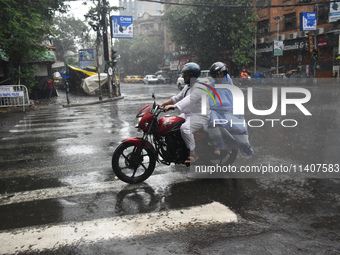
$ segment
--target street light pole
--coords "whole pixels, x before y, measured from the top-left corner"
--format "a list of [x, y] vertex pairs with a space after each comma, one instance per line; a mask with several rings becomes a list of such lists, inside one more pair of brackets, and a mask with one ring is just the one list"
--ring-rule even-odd
[[[279, 41], [279, 22], [281, 18], [281, 16], [279, 15], [273, 18], [276, 20], [277, 20], [277, 41]], [[276, 74], [280, 73], [279, 72], [279, 56], [276, 56]]]
[[254, 74], [258, 73], [257, 72], [256, 68], [257, 68], [256, 64], [257, 66], [256, 56], [257, 58], [257, 24], [256, 24], [255, 28], [255, 32], [254, 47], [255, 48], [254, 55]]

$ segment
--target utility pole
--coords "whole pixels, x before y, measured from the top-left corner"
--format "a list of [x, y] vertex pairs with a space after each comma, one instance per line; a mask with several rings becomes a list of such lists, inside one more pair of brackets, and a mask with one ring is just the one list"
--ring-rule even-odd
[[103, 5], [101, 9], [101, 22], [103, 29], [103, 50], [105, 65], [105, 71], [107, 74], [108, 85], [109, 93], [109, 97], [113, 96], [112, 95], [111, 76], [109, 72], [108, 73], [109, 60], [110, 62], [109, 55], [108, 43], [107, 28], [107, 4], [106, 0], [101, 0], [103, 1]]
[[97, 59], [97, 70], [98, 74], [99, 88], [99, 100], [102, 100], [102, 96], [101, 85], [100, 75], [101, 71], [100, 71], [99, 54], [100, 36], [100, 25], [101, 5], [101, 0], [98, 0], [98, 4], [97, 9], [98, 20], [97, 35], [96, 51]]
[[255, 30], [255, 35], [254, 44], [255, 48], [254, 55], [254, 74], [258, 73], [257, 72], [256, 68], [257, 70], [257, 25], [256, 23]]
[[[99, 80], [99, 100], [102, 100], [101, 79], [100, 75], [101, 73], [100, 67], [99, 50], [100, 44], [103, 39], [103, 52], [105, 64], [105, 68], [104, 72], [108, 74], [109, 87], [110, 93], [110, 98], [112, 95], [112, 87], [116, 91], [113, 85], [113, 79], [115, 70], [116, 60], [114, 60], [118, 57], [113, 55], [118, 52], [112, 50], [112, 60], [110, 60], [108, 40], [108, 35], [107, 28], [108, 30], [107, 16], [112, 9], [116, 11], [124, 7], [109, 7], [106, 0], [98, 0], [96, 9], [91, 10], [91, 12], [85, 16], [91, 18], [91, 22], [88, 22], [97, 33], [96, 47], [98, 80]], [[103, 31], [103, 35], [101, 35], [101, 30]], [[112, 37], [111, 39], [111, 45], [112, 43]], [[116, 93], [113, 94], [116, 95]]]
[[[111, 47], [111, 60], [110, 57], [109, 51], [108, 32], [107, 34], [108, 27], [107, 16], [109, 13], [110, 21], [110, 29], [112, 32], [112, 24], [110, 14], [111, 9], [116, 10], [123, 8], [124, 10], [124, 7], [112, 7], [108, 8], [107, 5], [107, 0], [102, 0], [103, 2], [103, 6], [101, 9], [101, 22], [103, 29], [103, 48], [105, 64], [105, 71], [108, 75], [108, 81], [109, 85], [110, 97], [111, 97], [113, 93], [113, 96], [119, 96], [120, 94], [119, 90], [120, 90], [114, 82], [115, 69], [116, 65], [116, 61], [117, 56], [114, 55], [118, 52], [113, 50], [112, 38], [112, 36], [110, 41]], [[113, 92], [112, 94], [112, 90], [113, 88]]]
[[[273, 18], [276, 20], [277, 20], [277, 41], [279, 41], [279, 22], [281, 18], [281, 16], [279, 15]], [[280, 73], [279, 72], [279, 56], [276, 56], [276, 74]]]

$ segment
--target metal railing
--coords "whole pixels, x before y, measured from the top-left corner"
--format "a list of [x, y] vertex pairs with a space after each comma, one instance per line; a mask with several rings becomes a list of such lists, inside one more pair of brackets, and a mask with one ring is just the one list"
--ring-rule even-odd
[[25, 111], [25, 106], [31, 105], [30, 104], [30, 102], [27, 87], [23, 85], [0, 85], [0, 107], [14, 107], [21, 106], [23, 107], [23, 111]]

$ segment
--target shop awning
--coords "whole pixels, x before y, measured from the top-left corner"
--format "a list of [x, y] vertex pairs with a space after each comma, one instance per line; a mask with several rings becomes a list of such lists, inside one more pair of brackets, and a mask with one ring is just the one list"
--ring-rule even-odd
[[88, 75], [89, 76], [98, 75], [98, 73], [84, 70], [70, 65], [68, 65], [70, 68], [76, 71], [82, 72]]

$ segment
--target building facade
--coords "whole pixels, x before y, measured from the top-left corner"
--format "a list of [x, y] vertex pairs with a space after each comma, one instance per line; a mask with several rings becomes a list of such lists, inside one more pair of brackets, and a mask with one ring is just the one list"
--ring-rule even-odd
[[[279, 74], [292, 70], [301, 70], [301, 77], [310, 77], [331, 78], [339, 66], [335, 59], [338, 55], [339, 35], [339, 22], [330, 22], [330, 15], [331, 3], [328, 1], [323, 1], [316, 4], [308, 0], [257, 0], [256, 5], [265, 5], [266, 7], [256, 9], [257, 19], [257, 43], [256, 48], [258, 69], [267, 70], [274, 70], [278, 69]], [[304, 12], [315, 12], [317, 20], [316, 30], [308, 31], [304, 31], [300, 29], [300, 13]], [[283, 41], [283, 55], [278, 57], [274, 57], [273, 44], [274, 40]]]
[[119, 7], [123, 7], [125, 8], [120, 10], [120, 15], [134, 16], [133, 17], [133, 19], [136, 20], [145, 13], [147, 13], [153, 16], [160, 15], [162, 15], [163, 11], [163, 6], [161, 3], [149, 2], [134, 0], [119, 0]]
[[[175, 49], [175, 45], [171, 41], [164, 22], [162, 18], [163, 14], [166, 10], [166, 9], [171, 7], [171, 5], [152, 2], [125, 0], [120, 0], [119, 6], [125, 9], [120, 11], [120, 15], [124, 15], [133, 16], [134, 22], [134, 34], [138, 35], [142, 35], [155, 36], [159, 37], [163, 43], [164, 53], [164, 58], [162, 62], [163, 63], [159, 63], [159, 68], [158, 72], [161, 71], [166, 74], [171, 75], [169, 72], [170, 70], [171, 62], [173, 58], [174, 53]], [[182, 0], [166, 0], [166, 2], [171, 3], [175, 2], [177, 3]], [[175, 76], [172, 78], [177, 79], [178, 67], [176, 66]]]
[[[334, 76], [336, 71], [339, 75], [340, 62], [337, 58], [340, 52], [339, 47], [340, 21], [331, 18], [332, 9], [337, 9], [337, 2], [331, 2], [323, 0], [316, 2], [309, 0], [255, 0], [254, 3], [257, 7], [255, 12], [257, 20], [256, 23], [257, 30], [256, 37], [256, 61], [254, 64], [254, 72], [258, 72], [285, 73], [291, 70], [299, 70], [301, 77], [309, 77], [330, 78]], [[133, 16], [135, 20], [134, 30], [136, 34], [163, 34], [164, 42], [164, 61], [161, 65], [164, 70], [178, 72], [180, 66], [189, 61], [194, 60], [192, 54], [185, 49], [171, 42], [167, 29], [161, 19], [162, 13], [172, 6], [169, 4], [163, 4], [152, 2], [125, 0], [120, 0], [120, 6], [125, 8], [119, 14]], [[300, 29], [300, 13], [312, 12], [316, 13], [317, 24], [316, 30], [308, 31], [304, 31]], [[283, 41], [283, 55], [278, 57], [274, 56], [274, 40]], [[180, 3], [182, 0], [165, 0], [169, 3]], [[314, 56], [317, 51], [317, 58]]]

